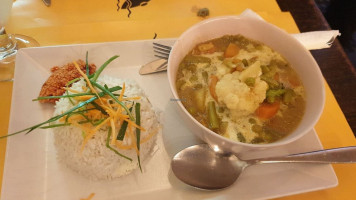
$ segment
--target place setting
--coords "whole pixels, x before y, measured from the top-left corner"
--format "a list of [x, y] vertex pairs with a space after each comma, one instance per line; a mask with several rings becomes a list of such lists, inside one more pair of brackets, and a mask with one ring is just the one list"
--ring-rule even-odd
[[[325, 149], [316, 127], [324, 115], [325, 106], [329, 104], [328, 88], [322, 73], [310, 50], [330, 48], [340, 33], [336, 30], [308, 32], [292, 34], [266, 21], [250, 8], [237, 15], [219, 16], [201, 20], [183, 31], [178, 37], [48, 46], [18, 49], [16, 55], [8, 133], [0, 135], [0, 140], [6, 140], [6, 150], [0, 199], [140, 199], [235, 199], [270, 199], [338, 187], [339, 180], [332, 164], [351, 164], [356, 162], [356, 146], [337, 146]], [[54, 2], [44, 1], [49, 10]]]

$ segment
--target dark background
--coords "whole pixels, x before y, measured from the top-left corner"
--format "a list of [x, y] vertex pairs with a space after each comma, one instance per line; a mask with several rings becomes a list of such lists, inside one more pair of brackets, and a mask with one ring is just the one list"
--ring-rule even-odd
[[[355, 68], [356, 64], [356, 0], [315, 0], [315, 2], [319, 8], [332, 29], [339, 30], [341, 35], [338, 39], [343, 47], [345, 52], [349, 58]], [[355, 90], [356, 92], [356, 87]]]

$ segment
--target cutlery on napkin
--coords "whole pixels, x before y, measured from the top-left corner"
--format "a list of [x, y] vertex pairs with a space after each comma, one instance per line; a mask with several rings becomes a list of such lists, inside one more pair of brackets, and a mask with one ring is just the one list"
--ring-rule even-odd
[[[326, 31], [317, 31], [307, 32], [295, 34], [291, 34], [294, 38], [298, 40], [305, 48], [309, 50], [313, 50], [327, 48], [331, 47], [332, 44], [336, 38], [336, 37], [341, 35], [338, 30], [328, 30]], [[243, 18], [253, 18], [263, 20], [265, 20], [255, 12], [250, 9], [245, 9], [239, 16]]]
[[[310, 50], [314, 50], [327, 48], [331, 47], [332, 44], [336, 38], [336, 37], [341, 35], [338, 30], [328, 30], [326, 31], [317, 31], [307, 32], [295, 34], [291, 34], [294, 38], [298, 40], [306, 49]], [[154, 73], [166, 70], [165, 68], [162, 68], [162, 64], [167, 64], [166, 60], [162, 59], [158, 59], [144, 65], [140, 67], [139, 73], [142, 75]], [[256, 18], [254, 19], [265, 20], [255, 12], [250, 9], [246, 9], [246, 10], [242, 12], [239, 16], [242, 18]]]

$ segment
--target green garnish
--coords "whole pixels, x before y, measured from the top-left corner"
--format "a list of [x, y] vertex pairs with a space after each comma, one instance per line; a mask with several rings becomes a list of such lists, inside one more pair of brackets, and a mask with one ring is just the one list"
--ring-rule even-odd
[[[127, 120], [126, 122], [125, 120], [122, 125], [121, 126], [121, 127], [117, 136], [117, 140], [123, 141], [122, 140], [124, 139], [128, 124]], [[131, 113], [133, 106], [133, 104], [132, 106], [129, 110]]]
[[[134, 122], [139, 126], [141, 126], [140, 103], [132, 104], [129, 110], [126, 102], [120, 101], [117, 96], [121, 96], [120, 95], [112, 93], [122, 89], [122, 87], [118, 86], [110, 88], [106, 85], [103, 86], [97, 83], [97, 79], [105, 68], [115, 59], [120, 57], [116, 55], [107, 60], [96, 72], [90, 75], [90, 70], [88, 62], [88, 51], [86, 54], [86, 75], [91, 83], [85, 82], [102, 91], [97, 93], [91, 92], [86, 92], [75, 94], [69, 94], [68, 90], [66, 90], [65, 94], [60, 96], [53, 96], [39, 97], [32, 101], [37, 101], [47, 99], [52, 99], [69, 98], [70, 102], [72, 103], [73, 107], [67, 111], [51, 118], [43, 122], [22, 130], [4, 136], [0, 136], [0, 139], [10, 136], [25, 132], [27, 134], [38, 128], [45, 129], [72, 125], [68, 119], [74, 115], [80, 115], [82, 118], [76, 122], [80, 124], [90, 123], [93, 127], [102, 124], [107, 118], [92, 119], [90, 110], [97, 110], [102, 112], [98, 115], [102, 116], [101, 114], [108, 117], [110, 110], [106, 110], [105, 106], [94, 102], [101, 97], [108, 95], [112, 98], [107, 103], [111, 104], [115, 102], [123, 108], [129, 117], [130, 120]], [[110, 138], [112, 135], [112, 128], [110, 125], [106, 141], [106, 147], [108, 148], [116, 154], [128, 160], [132, 161], [132, 159], [122, 154], [110, 146]], [[140, 150], [141, 134], [140, 128], [136, 128], [136, 144], [138, 152], [137, 156], [138, 160], [138, 164], [141, 171], [142, 172], [139, 150]], [[126, 120], [122, 124], [116, 139], [123, 141], [128, 124]], [[84, 101], [80, 101], [76, 106], [75, 102], [70, 98], [84, 96], [87, 95], [93, 95]], [[66, 83], [66, 87], [67, 87], [80, 80], [82, 78], [76, 78]], [[55, 124], [54, 122], [64, 117], [65, 117], [64, 122]], [[86, 136], [85, 131], [81, 131], [84, 139]], [[135, 118], [132, 111], [135, 104]], [[88, 108], [87, 104], [91, 104], [94, 108]], [[92, 114], [96, 115], [96, 111]], [[127, 120], [127, 117], [124, 119]]]
[[[139, 127], [141, 124], [140, 107], [140, 103], [136, 103], [135, 105], [135, 109], [136, 123]], [[140, 150], [140, 136], [141, 130], [138, 128], [136, 128], [137, 145], [138, 153]], [[138, 154], [137, 154], [138, 162], [141, 173], [142, 171], [140, 159], [140, 155]]]
[[108, 113], [100, 106], [96, 103], [95, 102], [91, 102], [91, 104], [103, 114], [106, 115], [108, 115]]
[[[83, 93], [73, 94], [71, 94], [59, 96], [49, 96], [39, 97], [36, 99], [31, 100], [33, 101], [37, 101], [47, 99], [68, 98], [81, 96], [90, 95], [96, 95], [95, 93], [87, 92]], [[115, 86], [108, 90], [111, 92], [117, 91], [123, 89], [119, 86]]]
[[108, 90], [104, 87], [92, 80], [90, 80], [90, 83], [101, 90], [103, 92], [108, 95], [112, 98], [120, 105], [124, 108], [127, 113], [132, 121], [135, 121], [133, 116], [132, 114], [124, 103], [118, 100], [116, 96], [109, 90]]
[[94, 74], [93, 78], [90, 79], [91, 81], [96, 82], [96, 81], [101, 73], [106, 67], [109, 63], [110, 63], [115, 59], [119, 57], [120, 56], [116, 55], [112, 57], [103, 64]]
[[132, 159], [120, 153], [115, 149], [110, 146], [109, 144], [111, 133], [112, 132], [111, 127], [109, 127], [108, 134], [106, 141], [106, 147], [110, 149], [110, 150], [114, 152], [118, 155], [122, 157], [131, 161], [132, 161]]
[[[21, 133], [27, 131], [25, 134], [27, 134], [38, 128], [40, 128], [42, 125], [50, 123], [55, 121], [61, 118], [86, 105], [92, 102], [97, 99], [98, 99], [98, 96], [95, 96], [83, 102], [81, 102], [76, 106], [65, 112], [59, 115], [53, 117], [46, 121], [30, 127], [19, 131], [14, 133], [3, 136], [0, 136], [0, 139], [4, 138]], [[97, 94], [101, 97], [107, 94], [105, 92], [101, 92]], [[111, 91], [115, 91], [119, 90], [118, 87], [115, 87], [111, 88]], [[120, 87], [119, 87], [120, 89], [122, 88]]]
[[39, 127], [42, 129], [45, 129], [57, 127], [68, 126], [72, 125], [69, 123], [65, 123], [63, 124], [54, 124], [46, 126]]

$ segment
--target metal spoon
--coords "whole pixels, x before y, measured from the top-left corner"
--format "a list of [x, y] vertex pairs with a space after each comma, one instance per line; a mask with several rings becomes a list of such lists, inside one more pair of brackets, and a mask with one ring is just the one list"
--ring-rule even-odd
[[257, 164], [278, 163], [290, 163], [294, 162], [313, 163], [320, 163], [324, 164], [335, 163], [356, 163], [356, 146], [338, 148], [295, 154], [286, 156], [265, 158], [248, 160], [242, 160], [231, 154], [221, 154], [214, 152], [206, 143], [189, 147], [181, 151], [175, 155], [171, 163], [172, 170], [176, 176], [178, 178], [185, 183], [192, 186], [203, 189], [213, 190], [225, 188], [233, 184], [245, 168], [251, 165]]

